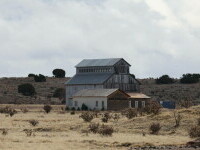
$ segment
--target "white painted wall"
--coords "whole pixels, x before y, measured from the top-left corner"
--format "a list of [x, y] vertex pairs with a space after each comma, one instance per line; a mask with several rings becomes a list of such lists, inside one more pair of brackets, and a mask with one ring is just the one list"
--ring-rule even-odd
[[84, 89], [102, 89], [103, 87], [103, 85], [67, 85], [66, 88], [66, 105], [68, 106], [72, 106], [72, 104], [71, 100], [68, 99], [70, 98], [77, 92]]
[[[107, 98], [105, 97], [74, 97], [73, 100], [73, 108], [74, 106], [77, 110], [78, 107], [81, 109], [83, 103], [89, 107], [87, 108], [94, 110], [92, 109], [101, 110], [102, 108], [102, 101], [104, 101], [104, 109], [107, 110]], [[96, 107], [96, 101], [98, 101], [98, 107]], [[76, 101], [78, 105], [76, 107], [75, 105], [75, 101]]]

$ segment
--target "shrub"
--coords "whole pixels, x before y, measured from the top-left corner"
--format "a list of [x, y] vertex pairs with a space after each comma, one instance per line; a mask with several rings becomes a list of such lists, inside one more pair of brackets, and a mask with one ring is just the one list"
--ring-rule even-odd
[[25, 132], [27, 136], [29, 136], [33, 135], [33, 130], [31, 129], [24, 129], [23, 131]]
[[35, 74], [30, 73], [28, 76], [29, 77], [35, 77]]
[[98, 133], [105, 136], [112, 136], [112, 135], [114, 131], [113, 127], [111, 126], [105, 125], [103, 125], [99, 127], [99, 129]]
[[81, 109], [82, 110], [87, 111], [88, 110], [88, 106], [83, 103]]
[[82, 110], [78, 107], [77, 110], [78, 111]]
[[182, 118], [180, 114], [175, 112], [174, 112], [175, 126], [175, 127], [179, 127], [180, 126], [180, 122]]
[[8, 129], [2, 129], [2, 135], [4, 135], [4, 136], [8, 134]]
[[64, 99], [65, 97], [65, 89], [63, 88], [58, 88], [54, 91], [53, 96], [54, 97], [61, 99]]
[[189, 133], [190, 137], [193, 138], [199, 138], [200, 136], [200, 126], [194, 126], [190, 128]]
[[49, 113], [52, 109], [51, 105], [44, 105], [44, 107], [43, 108], [46, 113]]
[[133, 108], [128, 108], [130, 109], [126, 109], [122, 111], [122, 115], [124, 115], [129, 119], [133, 119], [131, 118], [137, 117], [137, 110]]
[[34, 86], [32, 84], [26, 83], [27, 84], [22, 84], [18, 86], [18, 93], [21, 93], [25, 96], [32, 96], [36, 94]]
[[183, 74], [182, 78], [180, 80], [181, 83], [190, 84], [191, 83], [195, 83], [199, 82], [200, 74]]
[[11, 115], [9, 116], [11, 117], [18, 112], [14, 109], [8, 106], [5, 107], [0, 109], [0, 113], [3, 113]]
[[159, 103], [154, 101], [151, 102], [151, 103], [144, 108], [144, 112], [148, 113], [146, 114], [151, 114], [151, 113], [155, 115], [159, 114], [161, 107]]
[[65, 71], [61, 69], [54, 69], [53, 71], [53, 75], [57, 78], [64, 78], [65, 76]]
[[99, 127], [100, 126], [99, 123], [93, 123], [89, 125], [89, 131], [95, 133], [95, 134], [98, 133]]
[[21, 110], [23, 113], [27, 113], [28, 111], [28, 109], [26, 108], [21, 108]]
[[111, 117], [109, 113], [107, 112], [103, 114], [103, 118], [101, 119], [103, 123], [104, 122], [108, 122], [108, 121]]
[[120, 115], [116, 113], [111, 117], [116, 121], [118, 121], [120, 119]]
[[39, 75], [35, 75], [34, 77], [34, 81], [37, 82], [46, 82], [46, 77], [44, 75], [40, 74]]
[[33, 126], [35, 126], [39, 124], [39, 122], [38, 121], [33, 119], [34, 120], [29, 120], [28, 122]]
[[80, 117], [81, 118], [86, 122], [91, 122], [92, 121], [94, 117], [92, 113], [90, 112], [85, 112], [81, 114]]
[[75, 111], [71, 111], [70, 113], [71, 115], [75, 115]]
[[74, 111], [76, 110], [75, 107], [72, 107], [71, 110]]
[[160, 123], [152, 123], [149, 128], [149, 129], [151, 132], [151, 134], [158, 134], [158, 132], [159, 132], [161, 128]]
[[156, 83], [159, 84], [169, 84], [174, 83], [174, 79], [169, 77], [168, 75], [164, 75], [156, 79]]

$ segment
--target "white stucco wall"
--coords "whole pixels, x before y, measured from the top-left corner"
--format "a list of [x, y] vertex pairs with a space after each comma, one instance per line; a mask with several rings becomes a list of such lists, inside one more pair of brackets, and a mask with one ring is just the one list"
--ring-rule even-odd
[[[102, 101], [104, 101], [104, 109], [107, 110], [107, 98], [105, 97], [74, 97], [73, 100], [73, 108], [74, 106], [77, 110], [78, 107], [81, 109], [83, 103], [89, 107], [87, 108], [94, 110], [92, 109], [101, 110], [102, 108]], [[96, 101], [98, 101], [98, 107], [96, 107]], [[76, 100], [78, 105], [76, 106], [75, 107], [75, 102]]]

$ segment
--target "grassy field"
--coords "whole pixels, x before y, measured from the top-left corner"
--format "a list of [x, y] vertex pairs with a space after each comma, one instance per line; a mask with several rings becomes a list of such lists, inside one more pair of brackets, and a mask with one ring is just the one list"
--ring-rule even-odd
[[[8, 134], [4, 135], [0, 134], [0, 149], [5, 150], [46, 150], [44, 149], [53, 150], [61, 150], [65, 149], [74, 150], [81, 149], [85, 150], [90, 149], [109, 149], [113, 150], [117, 149], [127, 149], [126, 145], [135, 147], [147, 145], [181, 145], [193, 140], [188, 135], [188, 129], [195, 124], [197, 119], [200, 115], [200, 106], [196, 106], [188, 109], [181, 109], [177, 110], [183, 118], [181, 122], [180, 127], [176, 128], [174, 127], [175, 123], [172, 110], [162, 110], [160, 114], [155, 116], [150, 115], [140, 116], [129, 120], [122, 115], [118, 121], [110, 120], [105, 124], [113, 126], [115, 131], [112, 136], [104, 136], [97, 134], [89, 133], [88, 130], [89, 123], [84, 122], [79, 116], [82, 112], [76, 112], [76, 114], [72, 115], [68, 112], [62, 111], [61, 106], [53, 106], [53, 110], [48, 114], [44, 113], [43, 109], [43, 105], [9, 105], [19, 112], [12, 117], [4, 114], [0, 114], [0, 130], [3, 131], [4, 129], [8, 130]], [[162, 127], [158, 135], [151, 135], [149, 132], [149, 125], [153, 122], [159, 122]], [[39, 121], [38, 125], [34, 127], [28, 122], [32, 119]], [[34, 131], [32, 136], [27, 136], [24, 130], [31, 129]], [[101, 123], [101, 116], [92, 120], [92, 122], [97, 122]], [[25, 107], [30, 110], [26, 113], [22, 113], [20, 109]], [[6, 105], [0, 105], [0, 107], [4, 107]]]

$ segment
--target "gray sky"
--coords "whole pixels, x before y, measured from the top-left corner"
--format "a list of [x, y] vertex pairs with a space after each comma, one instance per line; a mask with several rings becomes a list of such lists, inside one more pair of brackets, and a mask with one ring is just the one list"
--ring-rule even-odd
[[72, 76], [75, 72], [74, 66], [83, 59], [88, 58], [101, 58], [122, 57], [132, 65], [131, 72], [139, 78], [152, 77], [157, 77], [166, 74], [175, 77], [179, 77], [184, 73], [200, 73], [200, 2], [199, 0], [0, 0], [0, 77], [26, 76], [30, 73], [42, 74], [50, 76], [53, 69], [60, 68], [66, 70], [68, 76]]

